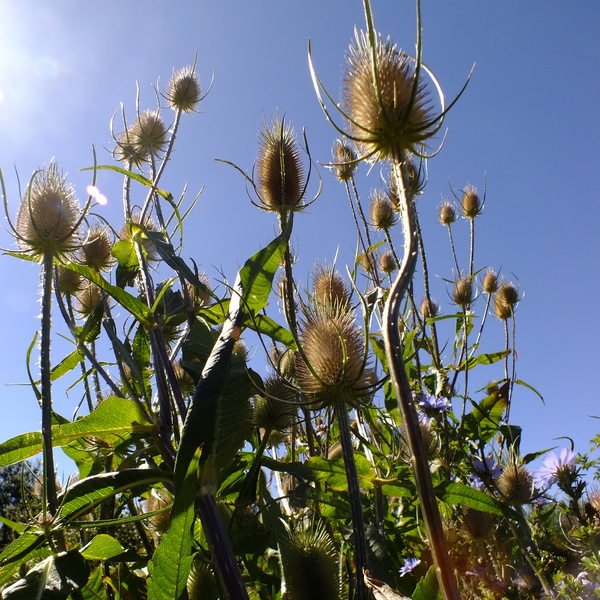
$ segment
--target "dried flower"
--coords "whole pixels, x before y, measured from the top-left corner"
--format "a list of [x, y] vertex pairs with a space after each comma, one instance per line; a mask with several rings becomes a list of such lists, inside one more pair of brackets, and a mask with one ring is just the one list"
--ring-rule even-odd
[[313, 277], [313, 297], [316, 302], [324, 306], [335, 308], [344, 307], [348, 307], [350, 300], [350, 295], [342, 277], [331, 267], [316, 265]]
[[472, 279], [468, 277], [464, 277], [459, 279], [455, 282], [452, 297], [455, 304], [464, 308], [471, 304], [473, 300], [473, 296]]
[[340, 140], [336, 140], [334, 144], [333, 153], [333, 158], [334, 162], [333, 167], [335, 175], [339, 181], [347, 181], [351, 179], [357, 167], [356, 159], [356, 155], [354, 151], [351, 147]]
[[15, 233], [19, 247], [23, 250], [36, 256], [41, 256], [46, 253], [60, 255], [74, 250], [79, 242], [75, 230], [80, 218], [80, 208], [73, 186], [67, 182], [66, 178], [59, 170], [55, 162], [51, 162], [48, 168], [36, 172], [29, 183], [25, 196], [21, 202], [16, 221]]
[[484, 292], [490, 295], [494, 293], [498, 290], [498, 276], [496, 272], [492, 269], [488, 269], [484, 275], [482, 281], [482, 288]]
[[514, 308], [519, 299], [519, 295], [518, 291], [514, 285], [510, 283], [503, 283], [498, 289], [494, 297], [494, 311], [497, 317], [502, 320], [505, 320], [511, 317], [514, 313]]
[[502, 473], [497, 480], [498, 489], [510, 504], [521, 504], [530, 502], [532, 497], [532, 479], [531, 475], [524, 466], [515, 461], [511, 461], [505, 466]]
[[97, 224], [90, 228], [81, 247], [80, 258], [82, 263], [94, 269], [100, 270], [108, 268], [112, 261], [111, 253], [112, 247], [112, 241], [111, 236], [107, 228], [101, 225]]
[[170, 105], [175, 110], [180, 110], [183, 112], [192, 112], [201, 100], [200, 91], [200, 86], [195, 72], [192, 67], [185, 67], [174, 74], [169, 83], [166, 98]]
[[294, 131], [291, 126], [275, 117], [270, 126], [265, 125], [261, 132], [258, 155], [256, 162], [258, 176], [257, 187], [262, 209], [283, 214], [291, 210], [296, 211], [301, 209], [305, 183], [302, 165]]
[[103, 299], [102, 290], [94, 283], [90, 282], [82, 289], [78, 291], [75, 295], [78, 301], [77, 310], [81, 315], [85, 317], [89, 316]]
[[467, 185], [462, 194], [461, 201], [461, 208], [463, 217], [471, 219], [477, 217], [481, 212], [483, 207], [476, 189], [473, 185]]
[[133, 144], [136, 153], [141, 156], [148, 155], [156, 155], [163, 151], [167, 143], [167, 130], [158, 112], [159, 111], [145, 110], [138, 117], [130, 129], [129, 137]]
[[[350, 131], [361, 151], [367, 156], [375, 159], [399, 158], [407, 151], [413, 153], [435, 132], [435, 119], [431, 118], [427, 92], [423, 82], [415, 82], [414, 61], [403, 53], [388, 39], [384, 41], [379, 35], [375, 39], [375, 70], [373, 66], [373, 52], [368, 34], [357, 31], [348, 53], [346, 71], [344, 78], [343, 107], [350, 120]], [[416, 93], [412, 92], [416, 84]]]
[[82, 283], [82, 277], [77, 273], [65, 267], [58, 267], [58, 274], [56, 282], [59, 292], [62, 294], [71, 296], [76, 294], [81, 289]]
[[280, 377], [274, 376], [268, 376], [264, 382], [264, 392], [254, 397], [253, 418], [253, 423], [258, 427], [263, 429], [268, 432], [285, 432], [292, 426], [296, 416], [297, 408], [294, 403], [295, 399], [294, 392]]
[[439, 310], [439, 305], [433, 299], [424, 298], [420, 306], [420, 310], [421, 316], [425, 319], [433, 318], [438, 314]]
[[378, 230], [388, 230], [397, 222], [397, 217], [392, 204], [386, 195], [378, 191], [374, 191], [371, 196], [370, 214], [371, 222], [374, 228]]
[[134, 130], [130, 127], [119, 136], [115, 143], [115, 147], [113, 151], [113, 155], [115, 159], [127, 163], [131, 163], [135, 166], [139, 167], [148, 160], [149, 156], [148, 152], [134, 143]]
[[379, 264], [380, 268], [384, 273], [389, 274], [395, 271], [397, 268], [396, 260], [392, 252], [388, 250], [382, 253], [379, 258]]
[[447, 226], [455, 222], [457, 217], [455, 209], [453, 205], [449, 200], [445, 200], [438, 209], [438, 218], [441, 224]]

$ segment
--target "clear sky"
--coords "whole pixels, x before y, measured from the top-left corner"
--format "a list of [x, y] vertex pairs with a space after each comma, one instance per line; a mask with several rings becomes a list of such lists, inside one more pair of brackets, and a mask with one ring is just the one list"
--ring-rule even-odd
[[[470, 182], [482, 189], [487, 177], [487, 204], [477, 223], [476, 267], [493, 266], [518, 283], [524, 296], [517, 313], [518, 376], [538, 388], [546, 399], [545, 407], [529, 390], [517, 389], [511, 419], [525, 428], [524, 446], [528, 451], [565, 444], [558, 436], [572, 436], [581, 452], [598, 429], [600, 410], [598, 386], [600, 317], [599, 310], [600, 208], [598, 186], [600, 3], [594, 0], [567, 3], [556, 0], [508, 0], [501, 2], [423, 0], [424, 60], [436, 74], [449, 98], [460, 89], [473, 63], [477, 66], [470, 86], [445, 123], [449, 131], [442, 153], [429, 162], [429, 182], [418, 205], [432, 272], [444, 278], [453, 277], [446, 232], [436, 221], [436, 210], [451, 185], [460, 189]], [[364, 25], [361, 0], [265, 0], [98, 2], [0, 0], [0, 163], [6, 179], [12, 217], [16, 214], [19, 197], [14, 166], [25, 184], [33, 170], [55, 157], [84, 198], [90, 174], [78, 171], [92, 162], [91, 145], [96, 145], [100, 162], [111, 162], [109, 120], [123, 102], [130, 118], [135, 112], [135, 81], [139, 82], [141, 108], [155, 108], [154, 82], [166, 84], [173, 70], [191, 63], [197, 51], [197, 68], [204, 88], [214, 75], [214, 84], [199, 113], [184, 117], [172, 163], [161, 186], [177, 196], [187, 182], [191, 194], [206, 188], [187, 226], [183, 252], [213, 277], [221, 270], [231, 279], [247, 257], [274, 237], [275, 219], [249, 205], [240, 176], [214, 158], [227, 158], [250, 171], [255, 158], [259, 127], [277, 110], [299, 130], [305, 126], [314, 160], [328, 162], [335, 133], [325, 120], [314, 96], [307, 64], [307, 41], [311, 38], [315, 65], [332, 94], [338, 98], [345, 51], [353, 36], [353, 25]], [[26, 381], [25, 353], [38, 325], [38, 266], [0, 255], [0, 416], [0, 439], [39, 428], [40, 414], [30, 389], [8, 385]], [[324, 191], [316, 203], [296, 220], [293, 244], [301, 258], [298, 273], [307, 273], [314, 262], [332, 261], [339, 248], [338, 266], [352, 260], [356, 240], [343, 189], [323, 167]], [[373, 0], [376, 28], [412, 53], [415, 41], [415, 9], [413, 0]], [[98, 183], [110, 200], [103, 213], [117, 227], [121, 225], [120, 179], [103, 172]], [[79, 394], [62, 395], [55, 396], [56, 409], [69, 416]], [[359, 181], [365, 202], [370, 188], [380, 185], [378, 170]], [[493, 320], [491, 340], [489, 350], [502, 349], [502, 326]], [[448, 307], [448, 289], [439, 277], [434, 282], [434, 296]], [[456, 227], [462, 259], [467, 255], [465, 222]], [[6, 227], [0, 233], [0, 247], [15, 247]], [[54, 358], [58, 360], [69, 350], [57, 343]], [[503, 376], [490, 370], [490, 378]]]

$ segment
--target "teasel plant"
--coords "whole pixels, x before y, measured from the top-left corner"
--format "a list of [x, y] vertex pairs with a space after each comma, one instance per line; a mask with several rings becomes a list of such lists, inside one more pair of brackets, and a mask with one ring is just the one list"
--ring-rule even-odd
[[[417, 32], [416, 57], [410, 57], [376, 32], [369, 0], [363, 0], [367, 32], [355, 32], [355, 41], [349, 49], [341, 108], [336, 104], [317, 75], [313, 63], [309, 44], [309, 65], [316, 94], [327, 119], [341, 135], [355, 143], [361, 160], [389, 161], [397, 188], [400, 214], [405, 241], [404, 256], [394, 283], [389, 292], [383, 315], [385, 348], [392, 380], [411, 451], [415, 480], [440, 587], [446, 600], [458, 600], [459, 596], [454, 570], [449, 556], [419, 425], [410, 387], [402, 359], [402, 344], [399, 319], [402, 299], [411, 283], [418, 254], [418, 222], [414, 199], [409, 187], [408, 165], [411, 156], [426, 158], [435, 155], [441, 147], [432, 154], [426, 154], [426, 145], [442, 127], [444, 118], [467, 86], [470, 76], [455, 99], [446, 108], [443, 92], [434, 75], [422, 62], [420, 0], [417, 1]], [[441, 106], [439, 114], [433, 114], [427, 88], [422, 79], [422, 72], [426, 72], [437, 91]], [[334, 105], [349, 127], [345, 130], [335, 121], [323, 98], [323, 94]]]

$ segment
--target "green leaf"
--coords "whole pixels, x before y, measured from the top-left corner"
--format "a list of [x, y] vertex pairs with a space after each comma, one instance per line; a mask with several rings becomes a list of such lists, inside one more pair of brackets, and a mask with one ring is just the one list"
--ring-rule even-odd
[[261, 314], [249, 320], [245, 323], [249, 328], [259, 333], [266, 335], [276, 342], [280, 343], [291, 349], [295, 349], [296, 345], [291, 332], [268, 317]]
[[[91, 413], [76, 421], [52, 426], [52, 440], [54, 446], [63, 446], [72, 441], [77, 441], [87, 436], [92, 436], [110, 444], [116, 445], [123, 442], [123, 436], [130, 434], [139, 434], [152, 435], [156, 430], [156, 425], [148, 423], [140, 407], [134, 402], [130, 400], [113, 396], [106, 399]], [[5, 466], [33, 456], [42, 451], [42, 436], [40, 431], [22, 434], [7, 441], [0, 445], [0, 466]]]
[[506, 513], [506, 507], [497, 500], [486, 493], [482, 491], [457, 482], [451, 482], [446, 486], [442, 498], [445, 503], [452, 505], [463, 505], [484, 512], [494, 514], [501, 516]]
[[[346, 491], [348, 487], [345, 468], [343, 459], [327, 459], [320, 457], [311, 457], [306, 463], [317, 479], [326, 483], [332, 489], [336, 491]], [[372, 489], [374, 473], [372, 465], [364, 455], [356, 453], [354, 457], [358, 474], [360, 487], [363, 489]]]
[[13, 562], [22, 558], [37, 548], [41, 544], [44, 542], [44, 537], [40, 534], [28, 532], [26, 531], [4, 548], [0, 554], [0, 566]]
[[167, 199], [171, 197], [170, 193], [154, 187], [152, 181], [140, 174], [115, 165], [94, 165], [96, 166], [82, 168], [81, 171], [94, 170], [107, 170], [116, 172], [122, 174], [131, 179], [148, 187], [153, 188], [154, 192]]
[[521, 380], [515, 380], [514, 383], [525, 387], [531, 390], [532, 391], [539, 397], [543, 404], [545, 404], [544, 398], [543, 397], [541, 393], [535, 388], [529, 384]]
[[198, 464], [202, 448], [198, 448], [188, 466], [185, 478], [177, 491], [171, 514], [170, 526], [166, 534], [162, 538], [148, 566], [150, 577], [148, 581], [148, 600], [177, 600], [184, 593], [193, 557], [192, 552], [193, 535], [192, 530], [195, 512], [195, 499], [198, 488]]
[[78, 590], [86, 584], [90, 573], [89, 568], [83, 557], [76, 551], [71, 551], [54, 556], [51, 556], [31, 569], [26, 576], [7, 588], [3, 589], [3, 600], [67, 600], [71, 593]]
[[117, 539], [107, 534], [98, 534], [88, 544], [81, 549], [81, 555], [88, 560], [108, 560], [121, 554], [126, 550]]
[[510, 349], [497, 352], [491, 353], [484, 353], [471, 357], [467, 360], [460, 364], [457, 370], [462, 372], [467, 366], [469, 370], [480, 364], [485, 365], [492, 364], [504, 358], [510, 353]]
[[118, 287], [123, 288], [129, 285], [133, 285], [134, 280], [139, 270], [139, 262], [135, 248], [135, 242], [130, 239], [123, 239], [116, 242], [113, 246], [111, 253], [117, 260], [116, 281]]
[[66, 490], [60, 497], [61, 505], [59, 516], [63, 523], [71, 521], [89, 512], [101, 502], [122, 492], [135, 490], [142, 491], [157, 483], [169, 480], [169, 473], [148, 469], [129, 469], [121, 471], [94, 475], [77, 482]]
[[51, 380], [53, 381], [58, 379], [69, 372], [73, 369], [78, 366], [80, 362], [84, 355], [82, 351], [77, 349], [70, 354], [62, 360], [59, 364], [52, 368], [51, 373]]
[[0, 523], [4, 524], [5, 526], [9, 527], [15, 531], [20, 534], [24, 532], [27, 528], [27, 524], [17, 522], [7, 518], [0, 515]]
[[443, 597], [440, 592], [435, 571], [435, 566], [432, 565], [424, 576], [418, 582], [412, 596], [412, 600], [443, 600]]

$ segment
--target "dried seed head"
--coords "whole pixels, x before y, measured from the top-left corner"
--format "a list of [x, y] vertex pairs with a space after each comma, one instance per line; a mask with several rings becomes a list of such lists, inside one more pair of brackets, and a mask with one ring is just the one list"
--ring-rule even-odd
[[187, 298], [190, 304], [189, 308], [190, 308], [195, 312], [209, 305], [211, 300], [209, 283], [209, 279], [207, 273], [198, 273], [199, 282], [204, 284], [205, 288], [201, 288], [196, 286], [191, 283], [186, 283]]
[[130, 162], [135, 166], [139, 167], [149, 159], [149, 153], [144, 149], [135, 144], [134, 128], [132, 127], [123, 132], [116, 141], [113, 155], [115, 159], [129, 164]]
[[501, 302], [511, 307], [513, 307], [518, 303], [519, 299], [519, 293], [516, 287], [511, 283], [503, 283], [498, 289], [496, 294], [496, 298]]
[[371, 372], [364, 363], [364, 341], [362, 332], [356, 325], [351, 311], [342, 309], [336, 311], [316, 305], [306, 316], [305, 321], [301, 324], [300, 337], [303, 350], [309, 365], [298, 355], [296, 365], [296, 372], [298, 384], [304, 393], [315, 398], [315, 404], [327, 404], [339, 399], [355, 404], [368, 401], [370, 397], [369, 387], [372, 377]]
[[321, 598], [329, 600], [342, 600], [342, 584], [337, 550], [324, 526], [316, 523], [307, 527], [300, 527], [294, 531], [288, 529], [287, 534], [281, 542], [281, 560], [286, 584], [288, 600], [305, 600]]
[[450, 201], [445, 200], [440, 206], [438, 210], [438, 218], [441, 224], [447, 226], [455, 222], [457, 217], [456, 212], [454, 207]]
[[112, 238], [108, 229], [104, 226], [97, 224], [89, 229], [81, 248], [80, 255], [80, 259], [83, 264], [97, 270], [106, 269], [110, 267], [112, 260], [111, 254], [112, 246]]
[[484, 275], [482, 282], [482, 288], [484, 292], [490, 295], [494, 293], [498, 290], [498, 276], [496, 272], [492, 269], [488, 269]]
[[304, 189], [304, 174], [294, 131], [291, 126], [275, 117], [270, 126], [265, 125], [260, 135], [259, 149], [256, 162], [258, 178], [257, 187], [262, 207], [266, 210], [283, 214], [291, 210], [296, 211], [302, 209], [302, 200]]
[[378, 191], [374, 191], [371, 196], [370, 214], [371, 222], [374, 228], [378, 230], [388, 230], [397, 222], [397, 217], [392, 204], [386, 195]]
[[452, 297], [455, 304], [462, 307], [466, 307], [472, 303], [473, 299], [473, 292], [472, 279], [464, 276], [455, 282]]
[[290, 380], [295, 379], [295, 373], [296, 353], [295, 351], [282, 346], [274, 346], [271, 352], [271, 360], [277, 372], [283, 378]]
[[414, 62], [387, 39], [383, 41], [380, 35], [376, 37], [375, 60], [379, 91], [376, 84], [373, 69], [373, 52], [368, 34], [357, 31], [348, 53], [346, 71], [344, 76], [343, 107], [350, 120], [350, 132], [357, 142], [361, 152], [376, 159], [399, 158], [406, 152], [414, 153], [434, 132], [427, 92], [423, 83], [419, 82], [413, 98], [413, 90], [415, 83]]
[[511, 462], [505, 466], [501, 475], [497, 480], [498, 488], [509, 503], [514, 504], [523, 504], [531, 501], [532, 495], [532, 477], [524, 466]]
[[331, 267], [316, 265], [313, 276], [313, 297], [315, 301], [325, 307], [338, 308], [347, 308], [350, 301], [350, 295], [346, 286], [341, 276]]
[[217, 580], [209, 564], [196, 556], [192, 563], [186, 586], [189, 600], [218, 600], [219, 596], [219, 588]]
[[340, 140], [336, 140], [333, 150], [334, 170], [335, 176], [341, 181], [347, 181], [351, 179], [357, 167], [356, 158], [356, 154], [352, 148]]
[[175, 110], [180, 110], [183, 112], [192, 112], [201, 100], [200, 87], [195, 71], [192, 67], [185, 67], [174, 74], [169, 83], [166, 98], [170, 105]]
[[71, 296], [76, 294], [81, 289], [82, 283], [82, 277], [77, 273], [65, 267], [58, 267], [57, 287], [60, 293], [62, 294]]
[[437, 315], [439, 311], [439, 307], [438, 303], [431, 299], [424, 298], [420, 306], [420, 310], [421, 316], [425, 319], [433, 318]]
[[195, 385], [193, 380], [191, 376], [182, 366], [181, 362], [177, 362], [172, 365], [174, 374], [180, 389], [183, 396], [190, 396], [194, 393], [195, 389]]
[[494, 313], [498, 319], [505, 321], [511, 317], [513, 313], [512, 307], [503, 302], [499, 299], [497, 295], [494, 298]]
[[148, 518], [148, 521], [153, 530], [159, 533], [164, 533], [168, 530], [171, 513], [171, 509], [166, 509], [166, 507], [172, 504], [172, 499], [166, 490], [153, 489], [149, 497], [145, 502], [145, 512], [153, 512], [165, 508], [163, 512]]
[[463, 530], [467, 538], [475, 540], [482, 540], [487, 538], [494, 522], [494, 518], [490, 513], [486, 513], [472, 508], [465, 508], [463, 518]]
[[84, 317], [89, 316], [94, 310], [98, 304], [102, 301], [103, 297], [101, 289], [95, 284], [90, 282], [84, 288], [79, 290], [75, 295], [78, 302], [77, 307], [77, 311]]
[[257, 395], [254, 399], [253, 415], [252, 420], [255, 426], [263, 429], [268, 432], [277, 432], [282, 433], [287, 431], [292, 426], [296, 416], [296, 410], [294, 393], [286, 383], [280, 378], [276, 376], [270, 376], [265, 379], [264, 384], [264, 394]]
[[80, 208], [73, 186], [67, 182], [66, 178], [58, 169], [56, 163], [52, 162], [47, 169], [36, 172], [29, 183], [25, 196], [22, 200], [17, 216], [16, 227], [17, 243], [21, 249], [36, 256], [40, 256], [47, 252], [59, 255], [74, 250], [78, 243], [75, 228], [80, 217]]
[[463, 217], [472, 219], [478, 216], [481, 212], [483, 207], [480, 200], [479, 196], [475, 187], [471, 185], [467, 185], [462, 194], [461, 201], [461, 208]]
[[382, 253], [379, 258], [379, 266], [382, 271], [387, 274], [394, 272], [397, 268], [396, 261], [392, 252], [388, 250]]
[[146, 110], [140, 114], [130, 129], [130, 139], [134, 146], [136, 153], [140, 155], [156, 155], [162, 152], [165, 148], [167, 144], [167, 130], [158, 112], [159, 111]]

